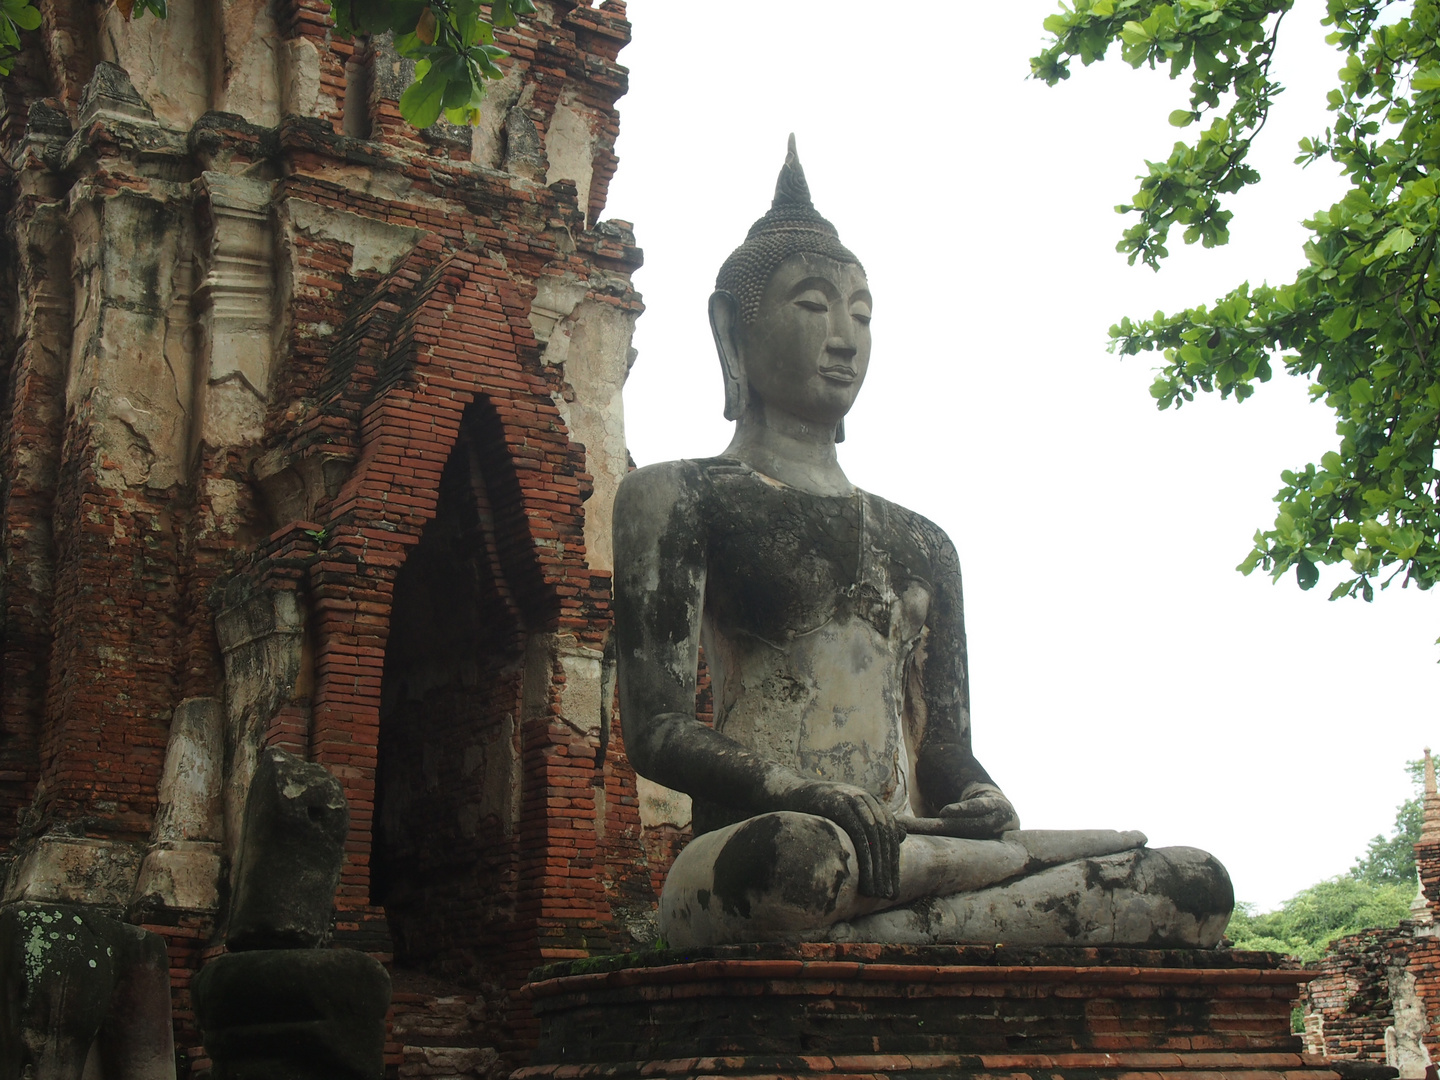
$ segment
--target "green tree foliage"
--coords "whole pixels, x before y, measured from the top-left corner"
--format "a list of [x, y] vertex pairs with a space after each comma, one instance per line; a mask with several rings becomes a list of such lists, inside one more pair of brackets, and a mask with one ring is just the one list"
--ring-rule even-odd
[[1237, 948], [1279, 952], [1297, 956], [1306, 961], [1319, 960], [1332, 939], [1373, 927], [1395, 925], [1408, 916], [1415, 889], [1414, 885], [1374, 884], [1348, 876], [1340, 876], [1314, 885], [1293, 897], [1275, 912], [1256, 914], [1252, 905], [1238, 904], [1226, 933]]
[[20, 32], [37, 29], [41, 22], [40, 11], [28, 0], [0, 0], [0, 75], [8, 75], [11, 69], [10, 58], [20, 50]]
[[1319, 883], [1297, 894], [1274, 912], [1256, 914], [1253, 905], [1239, 903], [1226, 932], [1237, 948], [1279, 952], [1299, 956], [1308, 962], [1319, 959], [1332, 939], [1373, 927], [1393, 926], [1409, 916], [1409, 906], [1418, 891], [1413, 846], [1419, 838], [1422, 814], [1421, 789], [1423, 762], [1407, 762], [1407, 771], [1417, 793], [1397, 808], [1395, 832], [1390, 838], [1376, 836], [1348, 874]]
[[1357, 859], [1350, 872], [1356, 879], [1376, 885], [1388, 884], [1408, 886], [1414, 892], [1416, 879], [1416, 867], [1413, 847], [1419, 838], [1422, 818], [1422, 806], [1420, 797], [1406, 800], [1397, 810], [1394, 833], [1388, 838], [1377, 835], [1369, 842], [1366, 854]]
[[[342, 35], [393, 33], [397, 53], [416, 62], [415, 80], [402, 95], [399, 105], [403, 118], [417, 128], [429, 127], [443, 114], [454, 124], [476, 123], [486, 81], [503, 78], [504, 72], [496, 63], [509, 53], [495, 45], [494, 29], [517, 26], [517, 16], [535, 13], [531, 0], [411, 0], [330, 0], [337, 31]], [[38, 28], [41, 15], [29, 0], [0, 0], [0, 75], [9, 74], [9, 59], [20, 47], [20, 31]], [[142, 17], [147, 10], [162, 19], [166, 16], [166, 0], [114, 0], [117, 8], [127, 20]]]
[[[1338, 446], [1313, 463], [1283, 473], [1274, 526], [1257, 532], [1241, 571], [1262, 567], [1277, 578], [1292, 568], [1302, 589], [1317, 584], [1320, 564], [1348, 564], [1350, 574], [1330, 595], [1371, 598], [1398, 577], [1425, 590], [1440, 577], [1440, 358], [1436, 354], [1440, 298], [1434, 279], [1440, 246], [1440, 0], [1326, 0], [1324, 22], [1343, 61], [1337, 86], [1329, 92], [1330, 125], [1299, 144], [1301, 164], [1327, 158], [1339, 164], [1351, 187], [1341, 201], [1308, 219], [1307, 264], [1288, 285], [1242, 284], [1214, 303], [1138, 321], [1126, 317], [1110, 330], [1112, 350], [1126, 356], [1155, 350], [1164, 358], [1151, 391], [1160, 408], [1179, 407], [1203, 390], [1242, 401], [1272, 376], [1272, 356], [1337, 413]], [[1213, 246], [1228, 241], [1228, 197], [1261, 178], [1246, 160], [1280, 87], [1270, 72], [1271, 57], [1293, 0], [1077, 0], [1044, 22], [1054, 41], [1032, 62], [1032, 73], [1052, 85], [1069, 77], [1072, 58], [1090, 65], [1117, 43], [1123, 59], [1134, 67], [1166, 65], [1172, 78], [1190, 75], [1190, 107], [1170, 114], [1170, 123], [1199, 133], [1147, 167], [1138, 191], [1119, 211], [1134, 216], [1117, 249], [1158, 269], [1172, 227], [1182, 227], [1185, 242]]]
[[1419, 840], [1422, 824], [1423, 761], [1407, 762], [1407, 770], [1414, 786], [1415, 793], [1397, 808], [1394, 833], [1389, 837], [1376, 836], [1369, 843], [1366, 854], [1357, 859], [1350, 872], [1353, 878], [1375, 885], [1406, 885], [1413, 890], [1417, 879], [1413, 845]]

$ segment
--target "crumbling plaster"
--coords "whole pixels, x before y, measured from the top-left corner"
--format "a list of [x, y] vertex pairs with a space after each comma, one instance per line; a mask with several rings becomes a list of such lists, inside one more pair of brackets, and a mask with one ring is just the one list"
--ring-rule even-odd
[[567, 85], [562, 92], [546, 131], [545, 149], [549, 164], [545, 183], [552, 184], [564, 178], [576, 183], [578, 204], [583, 210], [589, 206], [596, 151], [598, 118], [593, 109], [585, 105], [575, 87]]
[[605, 276], [595, 274], [587, 285], [572, 278], [546, 278], [536, 282], [536, 294], [531, 306], [531, 324], [537, 339], [544, 344], [543, 362], [561, 366], [569, 389], [555, 398], [558, 410], [577, 440], [585, 445], [594, 491], [587, 508], [584, 542], [592, 567], [613, 571], [611, 528], [615, 494], [629, 467], [624, 433], [623, 386], [634, 357], [631, 347], [635, 316], [604, 297]]
[[76, 313], [66, 391], [67, 411], [87, 414], [94, 432], [98, 471], [107, 486], [169, 488], [184, 479], [193, 391], [194, 334], [189, 304], [194, 288], [194, 237], [192, 220], [178, 205], [127, 191], [112, 195], [87, 192], [82, 185], [71, 195]]

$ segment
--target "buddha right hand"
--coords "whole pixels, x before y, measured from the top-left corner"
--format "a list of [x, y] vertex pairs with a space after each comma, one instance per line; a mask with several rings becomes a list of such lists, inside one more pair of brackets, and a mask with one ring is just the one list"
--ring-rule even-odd
[[840, 826], [850, 838], [856, 851], [859, 871], [858, 889], [861, 895], [893, 899], [899, 895], [900, 845], [906, 834], [891, 812], [870, 793], [856, 786], [824, 781], [802, 781], [782, 796], [780, 809], [816, 815], [826, 818]]
[[1021, 824], [1012, 805], [996, 785], [980, 782], [973, 782], [964, 789], [961, 799], [940, 809], [939, 814], [941, 821], [947, 824], [946, 835], [976, 839], [991, 839], [999, 837], [1003, 832], [1018, 829]]

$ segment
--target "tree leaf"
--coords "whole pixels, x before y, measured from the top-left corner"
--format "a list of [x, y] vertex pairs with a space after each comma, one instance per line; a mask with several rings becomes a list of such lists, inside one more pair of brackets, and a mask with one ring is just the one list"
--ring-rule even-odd
[[21, 30], [30, 31], [37, 29], [41, 23], [41, 14], [37, 8], [27, 3], [6, 3], [5, 8], [5, 13]]
[[1302, 557], [1295, 565], [1297, 582], [1302, 590], [1310, 590], [1317, 584], [1319, 576], [1318, 567]]
[[431, 126], [440, 116], [448, 83], [445, 77], [437, 73], [436, 67], [432, 67], [424, 75], [403, 92], [399, 104], [402, 117], [415, 128], [424, 128]]

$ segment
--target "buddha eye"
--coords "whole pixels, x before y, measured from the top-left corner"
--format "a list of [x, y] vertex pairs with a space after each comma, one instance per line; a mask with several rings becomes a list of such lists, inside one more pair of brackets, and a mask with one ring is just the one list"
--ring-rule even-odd
[[822, 300], [807, 296], [796, 299], [795, 304], [805, 310], [822, 313], [829, 310], [828, 304]]
[[861, 307], [851, 310], [851, 316], [863, 326], [868, 326], [871, 322], [871, 311], [867, 308]]

